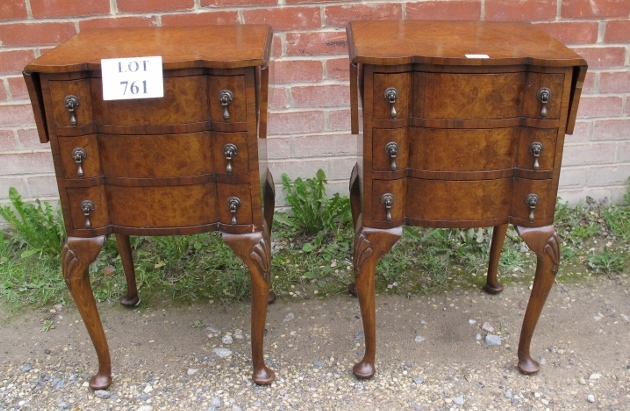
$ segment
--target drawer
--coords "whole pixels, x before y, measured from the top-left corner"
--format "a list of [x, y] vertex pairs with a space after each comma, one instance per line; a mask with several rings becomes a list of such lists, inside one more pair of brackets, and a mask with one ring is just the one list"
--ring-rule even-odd
[[247, 133], [229, 133], [213, 132], [213, 139], [211, 153], [217, 174], [234, 175], [244, 175], [249, 173], [249, 156], [248, 137]]
[[553, 224], [556, 198], [552, 180], [533, 180], [522, 178], [516, 178], [514, 184], [514, 189], [511, 209], [512, 223], [525, 226], [541, 226]]
[[[106, 101], [102, 100], [102, 83], [101, 78], [97, 78], [68, 81], [50, 81], [50, 86], [55, 124], [59, 127], [87, 126], [96, 123], [103, 126], [154, 126], [171, 125], [204, 122], [207, 118], [206, 76], [189, 76], [185, 77], [164, 77], [164, 97], [160, 98]], [[71, 114], [66, 107], [66, 100], [69, 96], [75, 96], [77, 105], [75, 112], [76, 124], [71, 123]]]
[[518, 128], [474, 129], [445, 129], [423, 128], [410, 128], [410, 144], [409, 165], [411, 169], [434, 171], [485, 171], [510, 169], [514, 167], [517, 150]]
[[373, 117], [379, 119], [404, 119], [409, 117], [409, 109], [411, 101], [410, 97], [411, 85], [411, 73], [374, 73], [373, 100]]
[[211, 182], [203, 184], [180, 186], [168, 186], [148, 187], [106, 186], [111, 224], [126, 227], [184, 227], [215, 223], [217, 221], [215, 184]]
[[251, 190], [249, 184], [222, 184], [217, 184], [218, 198], [219, 199], [218, 210], [219, 222], [225, 225], [237, 225], [252, 224], [253, 222], [251, 194]]
[[95, 229], [109, 225], [108, 209], [105, 192], [103, 185], [83, 188], [70, 188], [66, 189], [67, 201], [67, 206], [65, 208], [70, 210], [71, 224], [70, 228], [66, 222], [66, 228], [77, 229]]
[[92, 178], [102, 175], [100, 157], [97, 138], [95, 135], [84, 135], [76, 137], [61, 137], [57, 139], [64, 178], [70, 179]]
[[413, 116], [422, 119], [458, 119], [462, 120], [479, 119], [506, 119], [524, 116], [535, 119], [556, 119], [560, 117], [563, 92], [564, 75], [532, 72], [523, 72], [483, 74], [464, 74], [416, 72], [414, 76], [414, 93]]
[[209, 131], [208, 132], [193, 133], [158, 135], [113, 135], [105, 134], [98, 137], [103, 171], [109, 177], [144, 178], [194, 176], [211, 174], [213, 170], [213, 165], [211, 153], [213, 148]]
[[401, 225], [405, 216], [405, 186], [407, 179], [403, 178], [394, 180], [373, 180], [372, 183], [371, 220], [388, 223], [392, 225]]
[[236, 75], [232, 76], [209, 76], [208, 94], [207, 98], [210, 105], [210, 118], [212, 122], [225, 125], [237, 123], [243, 123], [247, 121], [247, 102], [246, 83], [244, 75]]
[[373, 129], [372, 138], [372, 168], [376, 171], [392, 171], [403, 170], [407, 168], [409, 163], [409, 151], [407, 135], [407, 128], [398, 128], [394, 129]]
[[[82, 79], [78, 80], [58, 81], [50, 81], [49, 84], [52, 103], [52, 113], [54, 124], [58, 127], [69, 127], [90, 125], [94, 123], [91, 89], [91, 83], [90, 79]], [[102, 94], [102, 90], [96, 93]]]
[[518, 168], [535, 171], [549, 171], [554, 169], [555, 163], [555, 152], [558, 129], [542, 129], [523, 127], [520, 130], [517, 159], [516, 164]]
[[418, 220], [471, 222], [478, 221], [480, 225], [494, 225], [493, 221], [503, 220], [508, 221], [512, 194], [512, 178], [471, 181], [446, 181], [409, 178], [407, 184], [407, 203], [406, 214], [408, 218]]

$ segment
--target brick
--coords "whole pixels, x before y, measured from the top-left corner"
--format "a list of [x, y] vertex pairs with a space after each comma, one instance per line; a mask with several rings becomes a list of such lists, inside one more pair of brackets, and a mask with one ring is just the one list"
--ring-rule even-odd
[[19, 129], [17, 132], [20, 149], [25, 150], [50, 150], [50, 143], [44, 144], [40, 142], [38, 133], [36, 128], [30, 128], [28, 129]]
[[620, 142], [618, 147], [617, 162], [624, 163], [622, 162], [629, 163], [630, 163], [630, 141], [623, 141], [621, 142]]
[[623, 72], [604, 72], [600, 73], [600, 92], [605, 93], [626, 93], [630, 92], [630, 71]]
[[608, 43], [630, 43], [630, 20], [617, 20], [615, 21], [609, 21], [605, 22], [604, 41]]
[[613, 185], [626, 186], [628, 177], [630, 174], [630, 164], [624, 165], [615, 165], [595, 167], [589, 167], [588, 171], [587, 184], [589, 186], [608, 186]]
[[200, 7], [222, 7], [245, 6], [264, 6], [262, 5], [274, 6], [278, 5], [279, 1], [277, 0], [200, 0]]
[[[269, 168], [276, 182], [281, 183], [281, 176], [286, 173], [292, 181], [299, 177], [304, 178], [310, 178], [314, 177], [319, 169], [323, 170], [327, 176], [330, 174], [330, 163], [328, 160], [308, 159], [291, 160], [289, 159], [284, 159], [277, 161], [273, 161], [269, 163]], [[285, 195], [280, 186], [280, 189], [276, 191], [276, 194], [282, 197]]]
[[349, 81], [349, 60], [346, 56], [346, 58], [337, 58], [329, 59], [325, 61], [325, 78], [335, 80], [340, 80]]
[[568, 168], [563, 167], [561, 172], [559, 185], [563, 188], [570, 188], [583, 187], [587, 179], [588, 171], [588, 167], [576, 167]]
[[407, 3], [406, 8], [406, 18], [410, 20], [424, 20], [437, 19], [460, 20], [479, 20], [481, 17], [481, 1], [477, 0], [471, 1], [425, 1], [413, 3]]
[[582, 96], [584, 96], [588, 94], [596, 94], [597, 90], [596, 89], [596, 81], [598, 73], [596, 73], [592, 71], [587, 71], [587, 73], [585, 79], [584, 86], [583, 84]]
[[277, 58], [283, 55], [284, 34], [282, 34], [274, 33], [273, 39], [272, 42], [272, 50], [271, 54], [273, 58]]
[[307, 108], [330, 107], [349, 106], [349, 87], [346, 85], [315, 85], [317, 86], [291, 87], [292, 106], [298, 108]]
[[337, 32], [297, 33], [286, 33], [286, 55], [292, 55], [312, 56], [315, 55], [334, 55], [347, 54], [347, 41], [345, 32], [335, 31]]
[[276, 113], [270, 112], [268, 124], [269, 135], [288, 135], [316, 133], [324, 131], [325, 127], [325, 119], [323, 111], [301, 111], [299, 112]]
[[12, 74], [21, 73], [26, 64], [27, 64], [35, 58], [34, 50], [10, 50], [8, 51], [0, 51], [0, 75]]
[[317, 29], [321, 27], [321, 17], [319, 7], [276, 7], [278, 8], [256, 9], [246, 9], [241, 11], [243, 18], [243, 22], [249, 24], [269, 24], [273, 27], [274, 31], [303, 30]]
[[6, 87], [9, 85], [5, 85], [5, 82], [0, 80], [0, 102], [3, 102], [8, 100], [8, 95]]
[[133, 27], [148, 27], [157, 26], [157, 21], [155, 16], [135, 16], [133, 17], [109, 17], [85, 19], [80, 20], [79, 23], [80, 31], [95, 28], [110, 28]]
[[25, 0], [6, 0], [0, 3], [0, 21], [4, 21], [3, 22], [11, 20], [23, 19], [27, 17], [27, 11], [26, 7]]
[[30, 0], [31, 10], [34, 18], [38, 19], [51, 18], [61, 18], [83, 16], [90, 16], [107, 14], [111, 13], [109, 0], [83, 0], [79, 1], [57, 0]]
[[535, 24], [537, 27], [543, 30], [559, 41], [566, 45], [579, 44], [595, 44], [598, 38], [599, 22], [570, 22], [562, 21], [560, 22], [548, 22]]
[[180, 26], [203, 25], [215, 25], [236, 24], [239, 22], [238, 11], [209, 11], [211, 12], [195, 13], [187, 13], [168, 15], [163, 15], [161, 19], [163, 26]]
[[328, 158], [333, 157], [354, 156], [355, 158], [357, 153], [356, 144], [356, 137], [347, 134], [341, 135], [318, 135], [299, 137], [293, 138], [293, 157], [297, 158], [320, 157]]
[[622, 99], [619, 97], [597, 97], [583, 96], [580, 101], [578, 109], [578, 116], [582, 118], [586, 118], [618, 116], [621, 115], [622, 109]]
[[26, 125], [34, 124], [34, 118], [31, 106], [30, 104], [24, 104], [22, 105], [0, 105], [0, 127], [22, 127]]
[[6, 79], [8, 83], [10, 92], [13, 100], [20, 100], [29, 98], [27, 89], [23, 77], [19, 76], [20, 77], [10, 77]]
[[284, 0], [285, 4], [302, 4], [306, 3], [311, 4], [325, 3], [329, 3], [333, 2], [337, 3], [341, 2], [338, 0]]
[[38, 22], [34, 23], [19, 23], [8, 25], [0, 25], [0, 42], [4, 47], [17, 46], [33, 46], [56, 45], [76, 34], [74, 23], [70, 22]]
[[7, 152], [16, 150], [17, 146], [16, 141], [14, 134], [11, 130], [0, 130], [0, 152]]
[[[561, 185], [558, 191], [558, 196], [564, 204], [566, 202], [573, 206], [578, 204], [583, 203], [584, 199], [589, 191], [585, 188], [571, 189], [572, 188], [564, 189]], [[562, 233], [559, 233], [560, 237], [562, 237]]]
[[43, 152], [35, 152], [33, 153], [0, 153], [0, 175], [7, 176], [13, 175], [32, 174], [50, 173], [54, 170], [51, 153]]
[[59, 196], [59, 192], [54, 173], [48, 175], [27, 177], [26, 181], [30, 197], [35, 198], [44, 198], [57, 197]]
[[271, 111], [281, 109], [285, 109], [290, 107], [289, 99], [287, 94], [289, 93], [287, 88], [279, 87], [271, 87], [269, 94], [269, 106]]
[[348, 157], [342, 158], [335, 158], [330, 164], [330, 173], [327, 175], [329, 179], [334, 180], [340, 180], [345, 181], [346, 185], [348, 185], [351, 174], [353, 168], [357, 162], [356, 154]]
[[122, 13], [131, 12], [139, 13], [156, 12], [167, 12], [185, 10], [192, 10], [194, 7], [194, 0], [117, 0], [118, 11]]
[[591, 140], [590, 135], [591, 137], [591, 121], [577, 121], [572, 135], [565, 135], [565, 143], [580, 143], [587, 142]]
[[550, 20], [555, 19], [557, 12], [557, 0], [521, 0], [517, 1], [511, 0], [486, 0], [485, 5], [485, 20], [499, 20], [503, 21], [510, 20], [526, 21], [535, 20]]
[[267, 139], [267, 144], [268, 160], [274, 160], [279, 159], [281, 160], [290, 158], [292, 156], [291, 151], [291, 138], [286, 136], [270, 138]]
[[602, 47], [580, 48], [575, 48], [574, 46], [573, 50], [584, 58], [587, 62], [589, 66], [589, 69], [609, 68], [618, 67], [624, 67], [626, 50], [624, 47]]
[[[5, 205], [10, 205], [9, 196], [9, 190], [12, 186], [17, 190], [20, 195], [24, 196], [28, 192], [27, 187], [24, 180], [21, 176], [13, 176], [9, 177], [0, 177], [0, 204]], [[1, 216], [0, 221], [3, 221]]]
[[336, 110], [327, 112], [328, 122], [328, 127], [329, 131], [348, 131], [349, 133], [351, 122], [351, 117], [349, 109], [345, 109], [341, 110]]
[[563, 0], [561, 3], [561, 18], [576, 18], [580, 19], [587, 18], [620, 17], [627, 18], [630, 14], [630, 3], [626, 0]]
[[565, 145], [563, 153], [563, 166], [575, 166], [599, 164], [607, 164], [614, 163], [617, 150], [617, 142], [602, 142], [600, 143], [572, 144]]
[[274, 84], [282, 84], [298, 82], [320, 82], [323, 77], [323, 71], [322, 62], [319, 60], [286, 60], [284, 61], [275, 61], [273, 68], [275, 72], [274, 79]]
[[361, 19], [368, 20], [400, 20], [402, 17], [402, 5], [394, 3], [380, 3], [358, 4], [353, 3], [349, 4], [330, 6], [326, 6], [324, 11], [325, 17], [325, 24], [329, 27], [345, 27], [349, 21], [356, 20], [359, 15]]
[[595, 141], [602, 140], [628, 140], [628, 130], [630, 130], [630, 118], [623, 118], [625, 119], [605, 120], [598, 120], [594, 122], [593, 127], [592, 139]]

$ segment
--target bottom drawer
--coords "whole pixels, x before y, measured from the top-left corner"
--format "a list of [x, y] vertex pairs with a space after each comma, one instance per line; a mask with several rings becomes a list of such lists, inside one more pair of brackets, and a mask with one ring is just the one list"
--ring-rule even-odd
[[67, 205], [70, 211], [71, 226], [67, 227], [68, 231], [86, 229], [96, 229], [109, 226], [140, 228], [187, 227], [219, 223], [226, 226], [252, 224], [253, 218], [250, 184], [225, 184], [208, 182], [200, 184], [181, 186], [98, 186], [83, 188], [67, 188]]
[[533, 180], [509, 177], [498, 179], [466, 181], [449, 181], [412, 178], [409, 177], [395, 180], [373, 180], [370, 213], [364, 224], [380, 228], [394, 227], [403, 224], [438, 227], [478, 227], [509, 223], [524, 226], [541, 226], [553, 224], [555, 197], [551, 180]]

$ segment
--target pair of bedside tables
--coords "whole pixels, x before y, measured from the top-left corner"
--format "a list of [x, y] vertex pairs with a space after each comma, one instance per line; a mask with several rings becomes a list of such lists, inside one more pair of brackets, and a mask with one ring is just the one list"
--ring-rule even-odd
[[[115, 234], [129, 289], [120, 303], [133, 307], [138, 301], [129, 235], [173, 235], [220, 231], [225, 241], [250, 270], [252, 285], [251, 320], [253, 379], [258, 384], [271, 384], [275, 374], [264, 364], [263, 341], [268, 301], [275, 298], [270, 290], [270, 236], [275, 200], [273, 179], [267, 168], [266, 142], [268, 81], [272, 31], [266, 24], [175, 28], [137, 28], [84, 31], [29, 64], [24, 71], [41, 142], [50, 142], [68, 239], [62, 251], [62, 272], [96, 350], [100, 368], [89, 384], [95, 390], [111, 385], [111, 357], [90, 285], [88, 266], [96, 258], [108, 234]], [[582, 58], [528, 23], [392, 22], [351, 22], [347, 28], [350, 59], [352, 132], [358, 134], [359, 94], [363, 110], [363, 133], [359, 140], [359, 160], [350, 180], [350, 196], [355, 230], [354, 267], [366, 341], [365, 357], [352, 370], [358, 378], [370, 378], [375, 372], [375, 308], [374, 271], [377, 260], [397, 242], [404, 224], [433, 227], [494, 227], [486, 292], [502, 291], [495, 272], [508, 223], [514, 225], [538, 258], [534, 286], [525, 317], [519, 348], [519, 369], [534, 374], [539, 368], [528, 352], [531, 338], [558, 266], [559, 246], [552, 219], [559, 178], [564, 134], [572, 132], [586, 66]], [[104, 100], [101, 59], [136, 58], [161, 55], [164, 93], [162, 98]], [[141, 79], [124, 85], [127, 92], [143, 94], [147, 88]], [[125, 69], [138, 71], [144, 59]]]

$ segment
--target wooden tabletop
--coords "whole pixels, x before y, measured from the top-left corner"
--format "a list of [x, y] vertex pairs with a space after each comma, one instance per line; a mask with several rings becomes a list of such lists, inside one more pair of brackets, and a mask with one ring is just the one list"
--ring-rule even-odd
[[79, 33], [32, 62], [25, 68], [25, 72], [68, 72], [86, 70], [100, 70], [100, 60], [108, 58], [142, 57], [147, 56], [162, 56], [164, 69], [193, 68], [197, 67], [218, 68], [232, 68], [268, 65], [273, 34], [270, 25], [217, 25], [215, 26], [183, 27], [158, 27], [99, 29], [89, 29]]
[[[384, 65], [407, 64], [411, 63], [467, 65], [532, 64], [547, 66], [586, 66], [586, 60], [532, 24], [524, 22], [435, 21], [352, 21], [347, 27], [349, 54], [352, 63], [360, 63]], [[478, 57], [486, 54], [488, 58]]]

